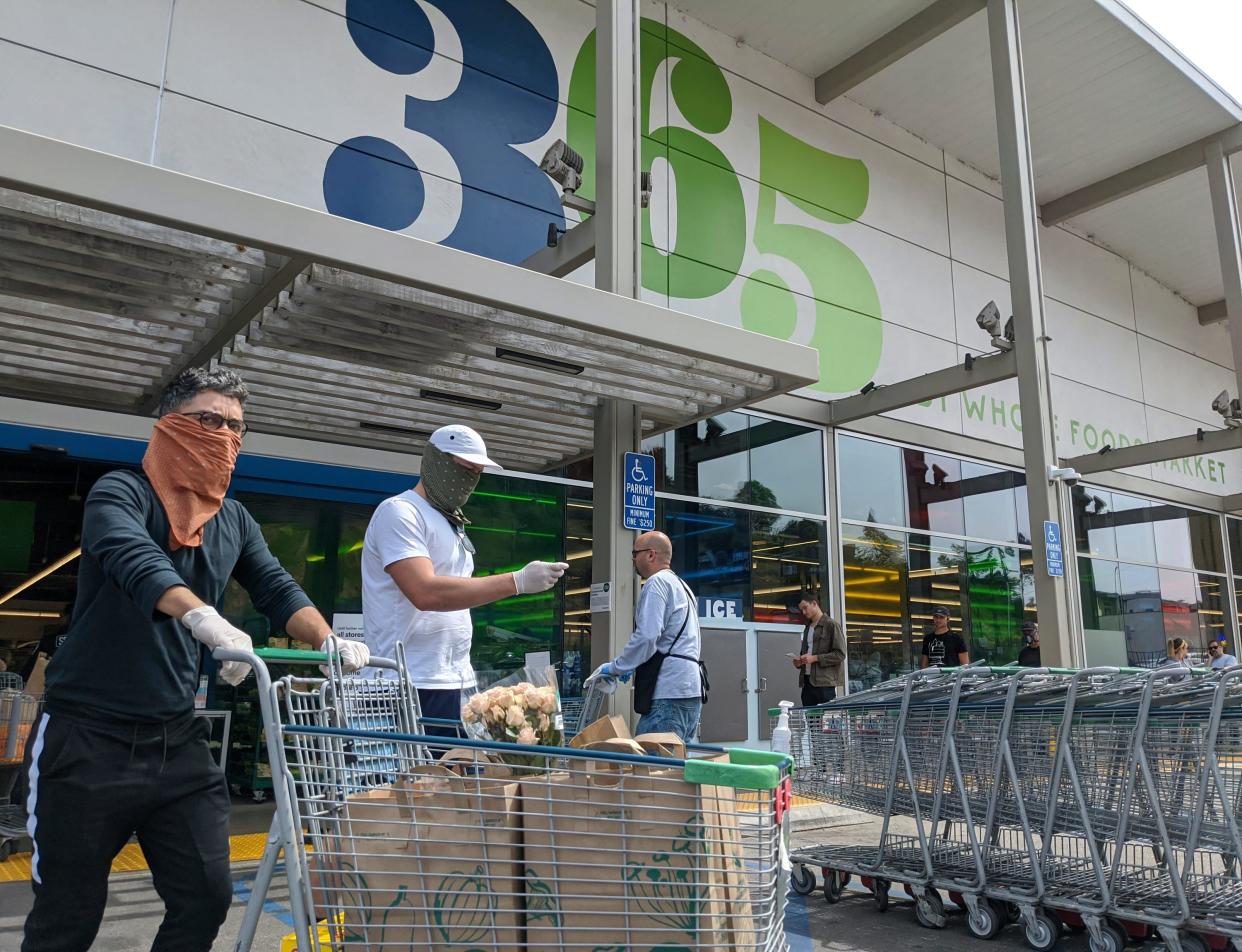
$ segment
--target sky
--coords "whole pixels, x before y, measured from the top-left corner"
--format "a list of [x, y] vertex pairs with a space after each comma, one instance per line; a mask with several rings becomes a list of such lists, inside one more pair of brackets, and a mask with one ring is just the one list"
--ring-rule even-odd
[[1130, 9], [1197, 66], [1236, 101], [1242, 104], [1242, 58], [1238, 54], [1238, 38], [1242, 36], [1242, 3], [1237, 0], [1121, 0]]

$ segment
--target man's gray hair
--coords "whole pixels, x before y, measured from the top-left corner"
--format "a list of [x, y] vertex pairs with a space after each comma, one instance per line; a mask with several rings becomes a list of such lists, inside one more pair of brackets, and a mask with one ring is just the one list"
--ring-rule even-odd
[[219, 368], [210, 370], [203, 368], [191, 368], [183, 371], [166, 386], [162, 393], [157, 415], [162, 416], [177, 411], [191, 401], [200, 393], [206, 391], [218, 392], [226, 396], [235, 398], [244, 405], [248, 395], [248, 391], [241, 377], [235, 371]]

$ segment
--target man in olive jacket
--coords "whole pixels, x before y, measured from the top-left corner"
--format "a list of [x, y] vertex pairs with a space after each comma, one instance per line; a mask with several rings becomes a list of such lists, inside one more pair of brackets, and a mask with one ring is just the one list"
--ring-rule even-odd
[[845, 684], [846, 640], [840, 625], [825, 613], [816, 596], [804, 593], [797, 606], [807, 623], [803, 633], [800, 652], [793, 660], [794, 666], [799, 669], [799, 680], [802, 706], [807, 707], [828, 703], [836, 698], [837, 688]]

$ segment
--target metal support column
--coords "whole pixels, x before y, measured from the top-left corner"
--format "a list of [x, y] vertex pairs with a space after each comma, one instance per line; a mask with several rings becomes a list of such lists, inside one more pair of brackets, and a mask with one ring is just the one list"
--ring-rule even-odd
[[[596, 249], [596, 287], [622, 296], [638, 297], [640, 288], [639, 121], [637, 71], [639, 15], [637, 0], [596, 0], [596, 208], [594, 218]], [[636, 588], [631, 556], [634, 533], [622, 530], [623, 453], [639, 449], [642, 409], [632, 402], [605, 400], [597, 407], [594, 424], [593, 475], [593, 585], [608, 584], [611, 610], [592, 613], [591, 659], [593, 667], [617, 656], [633, 631]], [[622, 687], [612, 698], [612, 712], [630, 715], [630, 691]]]
[[[1015, 0], [988, 0], [988, 20], [1004, 209], [1005, 232], [1010, 278], [1025, 467], [1034, 559], [1034, 574], [1043, 663], [1062, 666], [1074, 660], [1080, 627], [1072, 615], [1066, 586], [1076, 573], [1071, 526], [1063, 521], [1069, 507], [1062, 503], [1065, 487], [1048, 479], [1048, 467], [1057, 460], [1050, 396], [1037, 214], [1032, 171], [1024, 77]], [[1062, 523], [1067, 579], [1048, 575], [1043, 527], [1046, 520]]]
[[1229, 157], [1220, 141], [1215, 139], [1204, 149], [1224, 290], [1224, 298], [1238, 383], [1233, 396], [1242, 398], [1242, 232], [1240, 228], [1236, 185], [1232, 175]]

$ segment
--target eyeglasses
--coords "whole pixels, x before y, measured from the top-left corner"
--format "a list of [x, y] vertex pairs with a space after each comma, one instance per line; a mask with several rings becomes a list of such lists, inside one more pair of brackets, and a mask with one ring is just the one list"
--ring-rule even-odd
[[1209, 651], [1218, 651], [1223, 650], [1223, 646], [1219, 644], [1213, 644], [1209, 646]]
[[638, 549], [632, 550], [632, 558], [635, 558], [639, 554], [646, 552], [653, 551], [649, 548], [644, 548], [642, 549]]
[[203, 429], [210, 431], [218, 430], [223, 426], [227, 426], [229, 430], [240, 437], [244, 437], [248, 430], [247, 424], [238, 419], [231, 419], [210, 411], [192, 411], [179, 414], [180, 415], [197, 419]]

